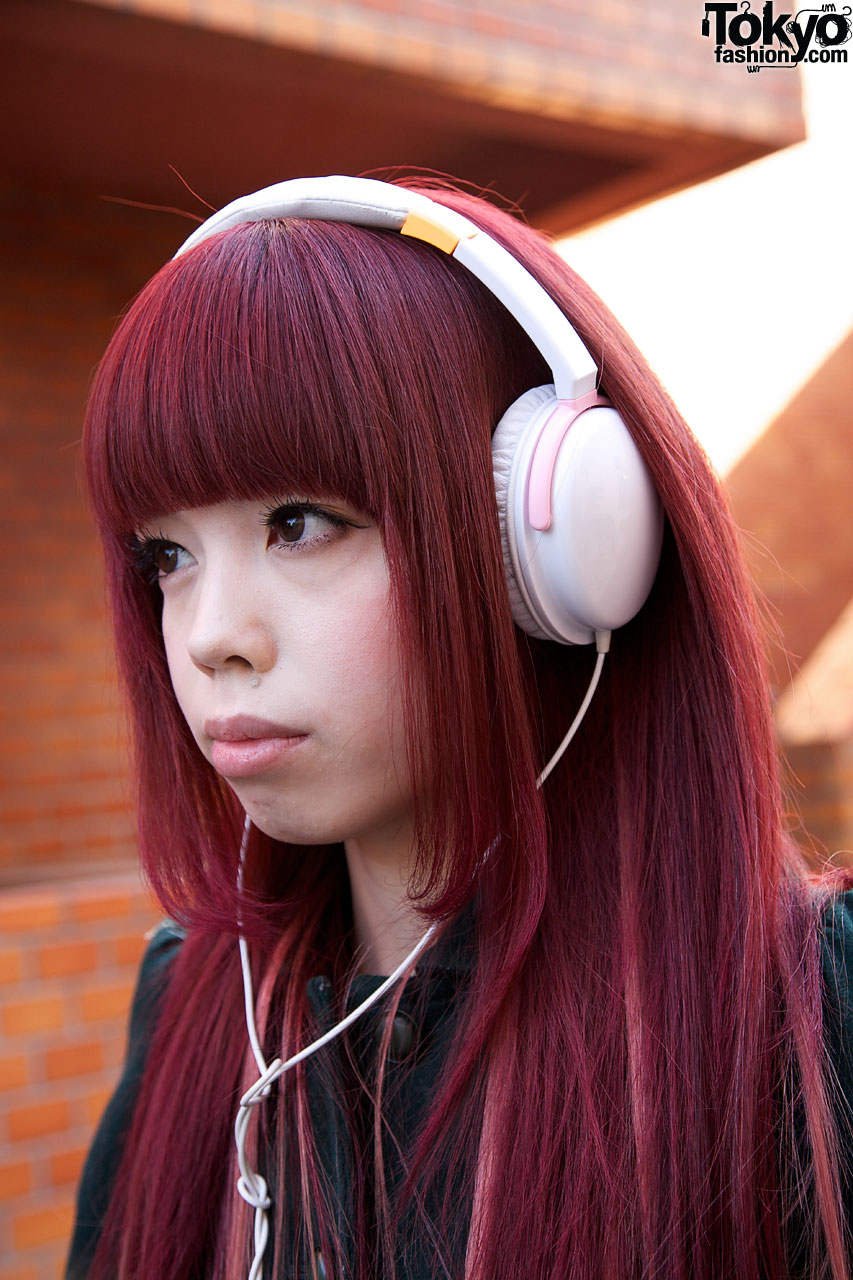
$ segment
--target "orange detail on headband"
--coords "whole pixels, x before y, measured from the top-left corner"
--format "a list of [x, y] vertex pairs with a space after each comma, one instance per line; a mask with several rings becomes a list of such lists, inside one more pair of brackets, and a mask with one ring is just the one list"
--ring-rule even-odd
[[431, 244], [448, 254], [453, 254], [459, 241], [458, 237], [424, 215], [410, 211], [400, 229], [400, 234], [416, 238]]

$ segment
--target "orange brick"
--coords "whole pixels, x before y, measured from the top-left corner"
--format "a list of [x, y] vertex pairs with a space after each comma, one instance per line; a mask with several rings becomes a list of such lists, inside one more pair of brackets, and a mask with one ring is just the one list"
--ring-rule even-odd
[[55, 944], [41, 948], [38, 958], [39, 971], [42, 977], [68, 976], [93, 971], [97, 965], [97, 947], [94, 941], [86, 940], [76, 942]]
[[110, 1086], [92, 1092], [86, 1100], [86, 1114], [88, 1122], [94, 1127], [99, 1121], [104, 1110], [112, 1095], [113, 1090]]
[[296, 12], [292, 7], [287, 9], [283, 6], [274, 5], [269, 7], [269, 16], [270, 38], [296, 46], [313, 48], [319, 44], [321, 35], [321, 21], [316, 14]]
[[22, 968], [20, 951], [7, 950], [0, 952], [0, 984], [15, 984], [21, 980]]
[[83, 1146], [57, 1153], [51, 1156], [49, 1163], [51, 1181], [53, 1185], [77, 1184], [87, 1153], [87, 1147]]
[[119, 936], [115, 941], [115, 956], [117, 964], [121, 966], [137, 966], [143, 955], [146, 945], [146, 939], [142, 933]]
[[62, 853], [64, 846], [63, 841], [57, 837], [28, 841], [26, 847], [27, 854], [44, 860], [53, 859]]
[[28, 1160], [0, 1165], [0, 1200], [28, 1193], [31, 1188], [31, 1166]]
[[25, 1086], [29, 1079], [29, 1061], [24, 1054], [0, 1056], [0, 1091], [6, 1091]]
[[71, 1200], [59, 1203], [52, 1207], [20, 1214], [13, 1221], [13, 1238], [14, 1248], [25, 1249], [64, 1239], [69, 1235], [73, 1224], [74, 1210]]
[[52, 1030], [62, 1027], [64, 1020], [63, 1000], [58, 996], [37, 996], [26, 1000], [6, 1004], [2, 1010], [2, 1026], [6, 1035], [20, 1035]]
[[133, 981], [129, 980], [121, 983], [97, 986], [83, 992], [81, 996], [81, 1006], [83, 1018], [88, 1022], [125, 1016], [130, 1006], [134, 985]]
[[[197, 15], [193, 12], [194, 0], [144, 0], [144, 12], [147, 17], [162, 16], [171, 21], [193, 21]], [[105, 0], [114, 8], [121, 8], [125, 0]]]
[[59, 901], [56, 892], [40, 890], [16, 891], [0, 894], [0, 932], [18, 932], [45, 927], [52, 927], [58, 924], [60, 916]]
[[88, 922], [106, 919], [122, 918], [131, 914], [132, 906], [132, 894], [127, 890], [83, 890], [79, 891], [73, 902], [73, 916], [79, 922]]
[[69, 1127], [69, 1103], [63, 1099], [56, 1099], [10, 1109], [8, 1115], [8, 1130], [11, 1141], [23, 1141], [33, 1138], [64, 1131]]
[[10, 1268], [0, 1267], [0, 1280], [44, 1280], [44, 1276], [40, 1276], [36, 1268], [30, 1267], [22, 1267], [14, 1266]]
[[50, 1080], [55, 1080], [102, 1071], [104, 1064], [104, 1049], [102, 1043], [95, 1041], [70, 1045], [48, 1049], [45, 1054], [46, 1077]]
[[102, 1039], [105, 1061], [105, 1068], [108, 1070], [121, 1067], [125, 1061], [127, 1049], [127, 1041], [126, 1028], [122, 1026], [112, 1034], [104, 1035]]
[[251, 36], [255, 34], [258, 14], [253, 0], [205, 0], [202, 9], [202, 21], [205, 26], [221, 29], [226, 32], [245, 34]]

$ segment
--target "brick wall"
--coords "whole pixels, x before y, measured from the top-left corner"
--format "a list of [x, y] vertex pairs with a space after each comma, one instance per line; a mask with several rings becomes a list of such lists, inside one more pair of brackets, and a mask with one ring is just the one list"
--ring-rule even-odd
[[853, 866], [853, 736], [841, 741], [819, 741], [781, 745], [788, 767], [789, 821], [792, 832], [815, 868], [827, 863], [834, 866]]
[[134, 861], [134, 843], [128, 803], [124, 739], [105, 619], [100, 556], [78, 484], [78, 445], [89, 378], [121, 309], [182, 236], [179, 220], [58, 193], [10, 187], [0, 191], [0, 270], [4, 283], [0, 312], [0, 678], [3, 725], [0, 735], [0, 885], [49, 874], [57, 864], [105, 869]]
[[92, 1131], [113, 1088], [124, 1055], [127, 1012], [146, 931], [159, 916], [133, 872], [117, 876], [32, 888], [7, 889], [0, 894], [0, 1280], [50, 1280], [60, 1275], [72, 1221], [76, 1184]]
[[99, 553], [77, 480], [78, 444], [89, 377], [122, 307], [183, 236], [177, 220], [50, 190], [8, 186], [0, 190], [0, 264], [4, 285], [0, 306], [0, 691], [3, 713], [0, 728], [0, 1280], [54, 1280], [63, 1265], [81, 1160], [123, 1059], [127, 1009], [145, 931], [158, 916], [139, 886], [128, 796], [125, 739], [109, 648]]
[[853, 521], [850, 517], [850, 494], [853, 489], [853, 334], [847, 336], [728, 476], [726, 482], [738, 523], [747, 531], [746, 546], [752, 575], [781, 625], [785, 647], [775, 646], [772, 655], [775, 686], [780, 692], [790, 683], [791, 670], [806, 660], [840, 616], [853, 595]]
[[853, 522], [850, 518], [850, 494], [853, 483], [853, 419], [849, 410], [853, 393], [853, 336], [848, 335], [728, 476], [726, 482], [736, 518], [746, 532], [745, 544], [752, 575], [781, 631], [769, 647], [781, 745], [792, 772], [793, 824], [806, 851], [853, 864], [853, 625]]

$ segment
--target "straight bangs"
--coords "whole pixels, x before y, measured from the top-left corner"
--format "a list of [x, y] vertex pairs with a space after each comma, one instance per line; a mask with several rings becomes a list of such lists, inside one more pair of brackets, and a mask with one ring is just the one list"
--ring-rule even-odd
[[101, 525], [120, 537], [156, 515], [225, 501], [298, 494], [340, 496], [380, 521], [388, 506], [388, 490], [406, 457], [386, 371], [389, 359], [401, 384], [410, 376], [427, 381], [436, 374], [423, 347], [431, 326], [417, 326], [417, 310], [400, 312], [400, 274], [411, 275], [411, 247], [396, 245], [390, 235], [330, 224], [283, 221], [249, 224], [210, 241], [161, 269], [125, 315], [102, 365], [90, 408], [86, 454], [91, 492]]

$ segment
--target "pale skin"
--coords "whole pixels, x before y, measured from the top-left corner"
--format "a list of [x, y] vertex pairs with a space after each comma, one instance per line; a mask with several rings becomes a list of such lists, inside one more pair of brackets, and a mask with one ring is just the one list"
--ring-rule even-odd
[[343, 842], [350, 880], [360, 964], [365, 972], [388, 973], [406, 957], [425, 930], [406, 897], [413, 847], [413, 793], [406, 757], [396, 632], [391, 611], [389, 574], [379, 530], [365, 515], [341, 501], [298, 494], [258, 501], [230, 501], [153, 518], [139, 532], [142, 562], [163, 590], [163, 639], [175, 695], [200, 750], [229, 783], [255, 825], [275, 839], [304, 844]]

